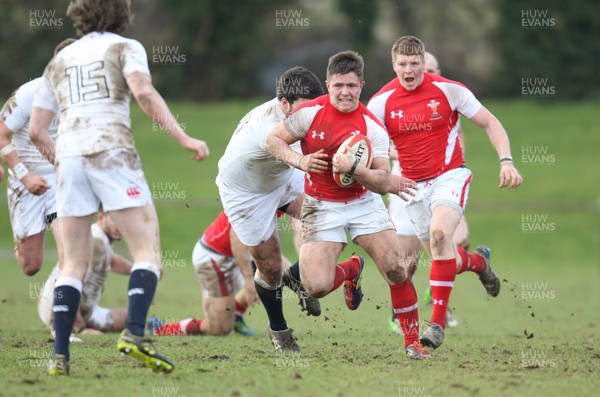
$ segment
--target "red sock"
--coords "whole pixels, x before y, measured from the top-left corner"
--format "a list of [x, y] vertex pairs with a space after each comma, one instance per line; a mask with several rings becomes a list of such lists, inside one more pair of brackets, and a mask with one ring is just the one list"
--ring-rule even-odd
[[202, 322], [202, 319], [195, 319], [191, 318], [177, 322], [166, 324], [162, 326], [155, 330], [155, 335], [160, 336], [187, 335], [196, 335], [200, 334], [200, 326]]
[[448, 302], [454, 283], [456, 272], [456, 259], [448, 259], [444, 260], [432, 260], [432, 265], [430, 273], [430, 284], [432, 293], [433, 311], [430, 321], [439, 325], [443, 328], [445, 328], [445, 319]]
[[456, 274], [460, 274], [466, 271], [470, 271], [474, 272], [478, 274], [484, 271], [486, 266], [485, 260], [480, 256], [476, 254], [467, 251], [458, 245], [457, 248], [462, 263]]
[[347, 280], [352, 280], [358, 274], [360, 263], [357, 258], [353, 258], [348, 261], [340, 263], [336, 265], [336, 270], [333, 287], [329, 292], [330, 293], [340, 287], [343, 282]]
[[238, 316], [243, 316], [247, 308], [241, 304], [239, 302], [235, 301], [235, 315]]
[[417, 301], [417, 295], [412, 281], [409, 279], [402, 284], [390, 285], [392, 307], [402, 329], [404, 335], [405, 347], [413, 343], [418, 341], [419, 335], [419, 319]]

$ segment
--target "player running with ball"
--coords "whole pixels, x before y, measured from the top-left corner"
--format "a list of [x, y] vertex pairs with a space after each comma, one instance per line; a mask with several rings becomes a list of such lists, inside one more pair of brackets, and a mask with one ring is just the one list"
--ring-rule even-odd
[[[398, 240], [388, 212], [380, 195], [388, 192], [390, 185], [389, 138], [385, 129], [371, 112], [358, 101], [364, 84], [363, 77], [364, 61], [357, 52], [347, 51], [331, 56], [327, 70], [327, 87], [330, 92], [302, 105], [275, 128], [267, 138], [266, 147], [271, 154], [287, 164], [305, 170], [305, 198], [302, 208], [303, 233], [300, 254], [301, 281], [310, 295], [321, 298], [344, 284], [348, 308], [356, 308], [363, 297], [360, 284], [364, 262], [362, 258], [343, 267], [335, 263], [347, 243], [346, 234], [349, 230], [353, 242], [365, 249], [377, 266], [390, 288], [393, 308], [403, 326], [406, 354], [412, 358], [423, 358], [429, 355], [418, 342], [418, 313], [416, 292], [405, 268], [400, 265]], [[356, 162], [348, 155], [333, 156], [344, 141], [354, 135], [365, 135], [372, 143], [372, 164], [370, 168]], [[346, 188], [337, 185], [332, 174], [333, 166], [341, 173], [351, 172], [359, 183]], [[303, 155], [292, 150], [289, 145], [301, 141]]]

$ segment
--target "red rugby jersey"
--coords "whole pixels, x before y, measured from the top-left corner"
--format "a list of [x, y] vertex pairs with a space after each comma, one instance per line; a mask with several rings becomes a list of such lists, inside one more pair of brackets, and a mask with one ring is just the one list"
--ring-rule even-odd
[[289, 133], [301, 141], [302, 152], [306, 154], [313, 153], [323, 148], [329, 162], [326, 173], [306, 173], [305, 180], [305, 194], [325, 201], [344, 202], [352, 200], [366, 193], [366, 188], [358, 183], [348, 188], [343, 188], [334, 183], [331, 160], [340, 145], [348, 138], [354, 135], [365, 135], [370, 139], [372, 146], [372, 158], [381, 157], [389, 158], [389, 138], [384, 126], [364, 105], [360, 104], [354, 111], [347, 113], [341, 112], [331, 105], [329, 95], [327, 94], [303, 104], [284, 120], [284, 124]]
[[424, 80], [414, 91], [407, 91], [396, 77], [371, 98], [367, 108], [386, 125], [390, 138], [397, 149], [402, 176], [418, 181], [436, 177], [447, 171], [458, 167], [464, 163], [463, 153], [458, 138], [459, 122], [459, 113], [468, 118], [473, 117], [482, 106], [469, 89], [460, 83], [424, 72]]
[[207, 246], [214, 251], [222, 255], [229, 256], [233, 256], [231, 248], [230, 233], [231, 225], [226, 214], [222, 211], [215, 220], [204, 232], [204, 241]]

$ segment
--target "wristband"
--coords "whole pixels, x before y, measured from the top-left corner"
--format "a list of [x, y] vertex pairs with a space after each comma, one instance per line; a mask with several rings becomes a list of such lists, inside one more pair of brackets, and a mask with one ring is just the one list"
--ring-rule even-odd
[[504, 157], [500, 158], [500, 162], [501, 164], [506, 162], [513, 163], [513, 161], [512, 157], [508, 156], [506, 157]]
[[353, 164], [350, 170], [350, 174], [353, 175], [356, 169], [360, 162], [360, 160], [358, 159], [356, 159]]
[[14, 173], [18, 180], [19, 180], [29, 173], [29, 170], [25, 167], [27, 166], [23, 165], [20, 161], [20, 163], [16, 164], [12, 169]]
[[4, 157], [5, 156], [11, 152], [15, 150], [14, 144], [10, 143], [1, 149], [0, 150], [0, 157]]
[[303, 158], [304, 157], [306, 156], [302, 155], [297, 159], [296, 163], [295, 168], [301, 169], [300, 163]]

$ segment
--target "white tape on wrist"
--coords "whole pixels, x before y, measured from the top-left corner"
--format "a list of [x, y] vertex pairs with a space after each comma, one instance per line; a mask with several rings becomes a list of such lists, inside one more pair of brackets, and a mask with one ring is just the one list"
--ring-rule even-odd
[[12, 169], [15, 174], [15, 175], [19, 181], [22, 177], [23, 177], [29, 173], [29, 171], [26, 166], [21, 163], [17, 163]]
[[0, 150], [0, 157], [4, 157], [5, 156], [11, 152], [15, 150], [16, 150], [13, 144], [11, 142], [1, 149]]

